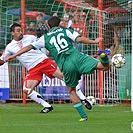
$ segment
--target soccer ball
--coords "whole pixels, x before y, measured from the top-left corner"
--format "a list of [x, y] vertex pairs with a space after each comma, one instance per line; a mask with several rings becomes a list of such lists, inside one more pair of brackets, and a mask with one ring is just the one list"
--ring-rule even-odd
[[91, 105], [95, 105], [96, 104], [96, 100], [94, 96], [87, 96], [87, 100]]
[[116, 54], [112, 57], [111, 61], [113, 66], [117, 67], [115, 68], [120, 68], [124, 66], [126, 62], [126, 61], [123, 55], [121, 54]]

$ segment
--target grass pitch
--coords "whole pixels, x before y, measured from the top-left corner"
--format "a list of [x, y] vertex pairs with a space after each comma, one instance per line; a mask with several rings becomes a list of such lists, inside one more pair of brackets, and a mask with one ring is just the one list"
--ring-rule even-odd
[[29, 103], [25, 105], [21, 104], [1, 104], [0, 107], [0, 133], [133, 133], [131, 129], [131, 123], [133, 120], [133, 115], [131, 111], [130, 112], [130, 107], [122, 106], [93, 106], [93, 109], [90, 111], [85, 108], [85, 110], [89, 116], [89, 120], [84, 122], [80, 122], [78, 121], [80, 117], [74, 108], [72, 104], [53, 104], [54, 109], [55, 110], [47, 114], [40, 114], [41, 107], [37, 104], [29, 104]]

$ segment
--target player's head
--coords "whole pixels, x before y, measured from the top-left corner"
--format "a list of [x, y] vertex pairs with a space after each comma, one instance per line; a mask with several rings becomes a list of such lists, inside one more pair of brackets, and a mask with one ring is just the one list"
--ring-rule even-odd
[[55, 16], [53, 16], [49, 18], [48, 23], [48, 24], [50, 28], [57, 27], [59, 26], [60, 22], [60, 21], [59, 17]]
[[21, 30], [21, 25], [17, 23], [15, 23], [11, 25], [10, 30], [11, 33], [16, 41], [18, 41], [22, 39], [23, 37], [22, 28]]

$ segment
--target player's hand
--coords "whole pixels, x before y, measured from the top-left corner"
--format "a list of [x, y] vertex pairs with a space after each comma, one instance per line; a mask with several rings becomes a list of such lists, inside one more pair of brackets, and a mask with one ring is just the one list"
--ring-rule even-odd
[[5, 61], [7, 62], [11, 61], [14, 57], [13, 55], [6, 57]]
[[104, 39], [101, 37], [95, 39], [95, 43], [98, 43]]

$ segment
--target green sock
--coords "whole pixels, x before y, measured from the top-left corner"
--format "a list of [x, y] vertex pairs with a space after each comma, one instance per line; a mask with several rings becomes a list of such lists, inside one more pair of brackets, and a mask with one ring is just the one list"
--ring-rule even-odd
[[100, 59], [101, 63], [106, 64], [109, 62], [109, 59], [107, 55], [104, 57], [100, 57]]
[[74, 103], [74, 107], [78, 112], [81, 117], [82, 118], [88, 117], [87, 116], [87, 115], [84, 110], [82, 106], [82, 103], [80, 102], [75, 104]]

